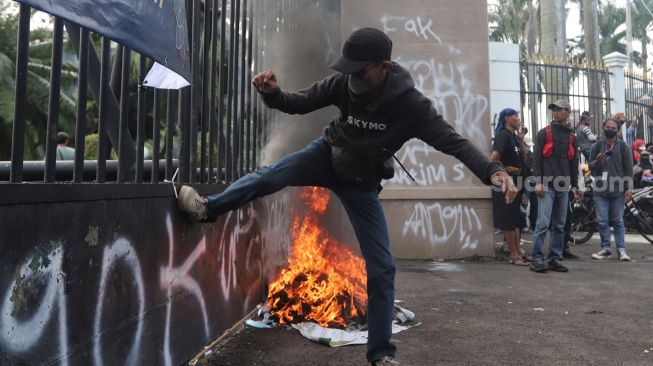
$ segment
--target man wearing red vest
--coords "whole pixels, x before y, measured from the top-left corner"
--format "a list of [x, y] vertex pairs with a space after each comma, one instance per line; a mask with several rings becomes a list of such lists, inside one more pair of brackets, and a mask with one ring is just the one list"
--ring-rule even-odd
[[[558, 272], [565, 272], [569, 270], [558, 261], [562, 258], [564, 247], [564, 230], [570, 189], [575, 197], [578, 180], [578, 149], [573, 130], [569, 126], [569, 117], [571, 110], [570, 103], [562, 98], [547, 106], [552, 112], [553, 120], [550, 125], [540, 130], [536, 137], [533, 160], [533, 178], [536, 182], [535, 193], [538, 198], [538, 215], [533, 240], [532, 262], [530, 269], [536, 272], [541, 273], [551, 270]], [[543, 252], [544, 239], [551, 223], [551, 231], [549, 245], [549, 252], [546, 258]]]

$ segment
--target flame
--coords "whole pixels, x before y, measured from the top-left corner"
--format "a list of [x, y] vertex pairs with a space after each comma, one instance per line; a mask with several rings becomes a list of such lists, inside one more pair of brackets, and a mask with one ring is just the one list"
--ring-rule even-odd
[[287, 267], [283, 269], [276, 280], [270, 284], [266, 303], [271, 309], [271, 315], [278, 317], [279, 324], [297, 323], [305, 321], [312, 321], [322, 326], [343, 328], [353, 321], [364, 322], [367, 303], [365, 262], [344, 245], [328, 237], [319, 225], [319, 220], [326, 210], [330, 195], [327, 190], [315, 187], [306, 187], [302, 194], [302, 198], [308, 209], [304, 216], [294, 215], [292, 227], [293, 244]]

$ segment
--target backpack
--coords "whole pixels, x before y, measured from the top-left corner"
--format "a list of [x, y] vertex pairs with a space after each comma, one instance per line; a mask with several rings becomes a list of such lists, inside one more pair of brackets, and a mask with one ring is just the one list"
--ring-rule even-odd
[[[542, 151], [543, 157], [551, 157], [553, 153], [553, 145], [552, 128], [550, 124], [545, 127], [545, 137], [546, 137], [544, 146]], [[569, 141], [567, 153], [567, 159], [570, 161], [574, 159], [576, 151], [574, 147], [575, 136], [570, 133], [569, 136]]]

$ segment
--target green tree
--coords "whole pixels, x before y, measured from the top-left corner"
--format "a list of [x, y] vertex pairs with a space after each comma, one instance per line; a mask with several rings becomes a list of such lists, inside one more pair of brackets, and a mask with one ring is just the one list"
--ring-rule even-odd
[[[548, 58], [562, 61], [566, 61], [567, 57], [566, 19], [565, 4], [565, 0], [549, 0], [540, 2], [541, 52], [543, 56]], [[550, 68], [546, 68], [544, 78], [544, 87], [547, 93], [555, 93], [568, 94], [568, 82], [569, 78], [567, 70], [564, 68], [557, 70]], [[558, 97], [548, 94], [546, 104], [548, 104]]]
[[539, 25], [537, 0], [500, 0], [495, 6], [491, 7], [488, 15], [489, 25], [489, 37], [491, 41], [516, 43], [520, 45], [520, 53], [527, 55], [532, 55], [536, 53], [537, 44], [539, 31], [538, 26]]
[[652, 9], [653, 1], [649, 0], [644, 0], [644, 4], [639, 0], [633, 2], [632, 15], [632, 32], [633, 38], [640, 41], [641, 45], [641, 64], [644, 77], [646, 78], [648, 73], [648, 49], [647, 45], [651, 41], [647, 33], [647, 29], [653, 20], [653, 17], [648, 9]]
[[[50, 68], [52, 48], [52, 31], [47, 28], [37, 28], [30, 33], [30, 39], [27, 82], [27, 119], [25, 133], [25, 160], [37, 159], [44, 145], [47, 122], [50, 82]], [[11, 140], [13, 127], [14, 111], [16, 45], [18, 25], [18, 6], [14, 1], [0, 0], [0, 7], [5, 10], [0, 14], [0, 160], [6, 160], [10, 159]], [[62, 88], [61, 93], [59, 126], [70, 131], [74, 125], [75, 107], [75, 83], [77, 66], [69, 62], [62, 66]]]

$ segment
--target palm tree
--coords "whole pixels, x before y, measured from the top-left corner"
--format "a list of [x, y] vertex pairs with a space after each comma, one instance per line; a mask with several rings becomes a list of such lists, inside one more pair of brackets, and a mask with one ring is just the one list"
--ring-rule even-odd
[[[27, 100], [28, 109], [26, 131], [25, 160], [36, 159], [40, 157], [39, 149], [44, 146], [49, 96], [50, 83], [49, 79], [52, 47], [52, 31], [43, 28], [32, 31], [30, 35], [30, 49], [28, 65]], [[17, 12], [13, 11], [18, 7], [14, 1], [0, 0], [0, 4], [5, 11], [0, 14], [0, 160], [8, 160], [10, 156], [12, 127], [14, 107], [16, 43], [18, 24]], [[76, 65], [66, 62], [62, 68], [62, 88], [60, 110], [60, 125], [62, 129], [73, 130], [75, 118], [75, 95]]]
[[[565, 0], [549, 0], [540, 2], [541, 32], [541, 52], [544, 57], [565, 61], [567, 57], [566, 50], [567, 41], [566, 36], [566, 25]], [[545, 68], [544, 87], [548, 94], [546, 103], [547, 105], [554, 99], [558, 98], [554, 95], [550, 93], [563, 94], [568, 94], [568, 74], [565, 68], [556, 69], [550, 68]]]
[[[582, 2], [584, 38], [585, 51], [589, 65], [599, 65], [601, 60], [600, 55], [599, 30], [598, 21], [598, 0], [583, 0]], [[595, 71], [587, 71], [588, 90], [589, 96], [598, 97], [602, 97], [600, 74]], [[597, 116], [601, 115], [602, 109], [600, 99], [589, 98], [589, 110], [593, 115]]]
[[650, 39], [647, 34], [647, 29], [653, 20], [653, 17], [648, 9], [652, 9], [653, 1], [649, 0], [643, 0], [646, 4], [645, 6], [642, 1], [638, 0], [633, 2], [634, 5], [632, 13], [632, 33], [633, 37], [641, 42], [642, 53], [641, 51], [643, 76], [646, 78], [648, 73], [648, 65], [647, 46], [650, 41]]
[[520, 45], [520, 51], [522, 54], [531, 55], [535, 54], [535, 50], [538, 37], [537, 6], [533, 4], [538, 0], [500, 0], [490, 11], [488, 15], [489, 23], [489, 37], [491, 41], [516, 43]]

